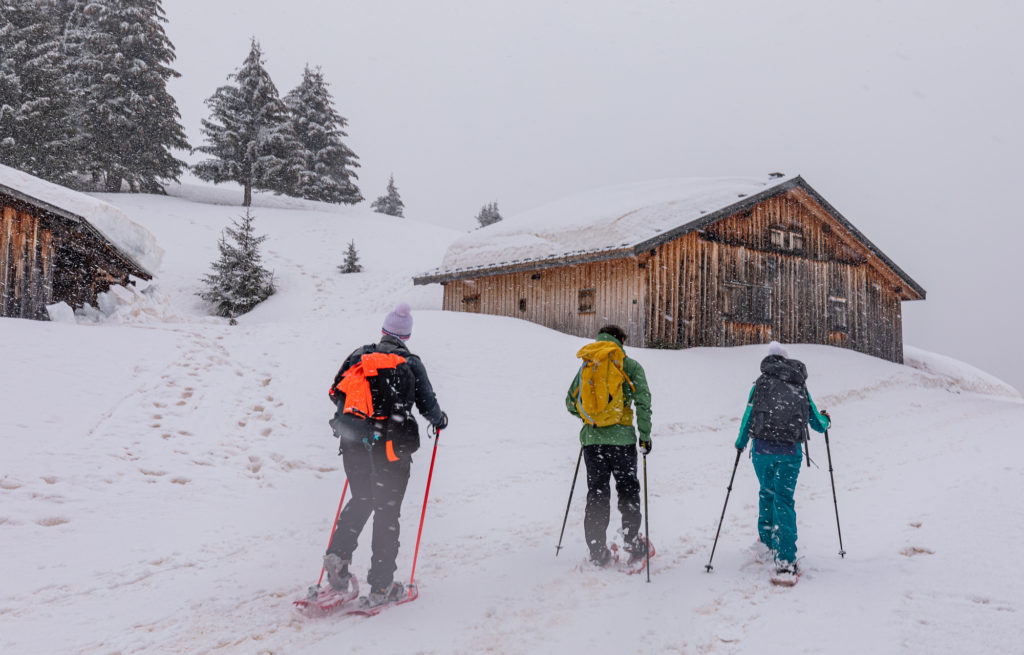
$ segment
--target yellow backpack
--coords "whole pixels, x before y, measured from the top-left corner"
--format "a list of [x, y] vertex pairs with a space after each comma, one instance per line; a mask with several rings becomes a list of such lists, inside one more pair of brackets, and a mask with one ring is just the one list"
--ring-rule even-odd
[[625, 356], [622, 350], [616, 343], [609, 341], [598, 341], [582, 347], [577, 353], [577, 357], [583, 360], [579, 373], [575, 401], [576, 410], [585, 423], [599, 427], [632, 423], [632, 409], [626, 405], [623, 385], [626, 381], [635, 392], [635, 387], [624, 372], [623, 365]]

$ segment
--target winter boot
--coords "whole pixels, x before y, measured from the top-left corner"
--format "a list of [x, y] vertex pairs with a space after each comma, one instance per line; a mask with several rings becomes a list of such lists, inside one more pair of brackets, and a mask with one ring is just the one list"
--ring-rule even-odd
[[392, 582], [390, 585], [382, 587], [373, 587], [367, 597], [360, 599], [360, 602], [363, 607], [375, 607], [380, 605], [397, 601], [401, 599], [405, 596], [405, 589], [403, 584], [399, 582]]
[[624, 546], [624, 551], [629, 555], [628, 559], [629, 563], [635, 563], [645, 558], [648, 551], [648, 544], [645, 538], [639, 535]]
[[772, 583], [788, 586], [794, 585], [799, 578], [801, 573], [795, 561], [791, 562], [783, 560], [779, 560], [776, 564], [776, 572], [772, 579]]
[[611, 562], [613, 557], [611, 551], [606, 546], [602, 546], [600, 550], [591, 552], [590, 559], [591, 564], [600, 568], [606, 568]]
[[348, 571], [351, 559], [344, 559], [340, 556], [334, 553], [328, 553], [324, 558], [324, 568], [327, 574], [328, 583], [333, 590], [338, 591], [344, 591], [348, 590], [350, 583], [350, 575]]

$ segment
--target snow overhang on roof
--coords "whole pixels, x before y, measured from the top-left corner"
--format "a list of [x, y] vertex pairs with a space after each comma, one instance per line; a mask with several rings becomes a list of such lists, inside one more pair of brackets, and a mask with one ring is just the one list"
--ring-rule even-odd
[[123, 259], [145, 277], [151, 277], [159, 268], [163, 252], [150, 232], [130, 219], [123, 211], [96, 198], [47, 181], [10, 167], [0, 164], [0, 192], [32, 205], [36, 206], [78, 225], [110, 244]]
[[451, 244], [439, 268], [414, 277], [415, 284], [425, 284], [633, 256], [759, 203], [769, 197], [796, 187], [803, 189], [923, 298], [925, 291], [911, 279], [833, 208], [798, 175], [773, 174], [766, 178], [695, 178], [662, 180], [603, 188], [564, 198], [475, 231]]

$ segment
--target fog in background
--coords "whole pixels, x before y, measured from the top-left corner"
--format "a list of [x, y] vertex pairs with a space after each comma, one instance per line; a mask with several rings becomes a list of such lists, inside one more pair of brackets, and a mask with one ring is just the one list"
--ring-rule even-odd
[[199, 122], [209, 114], [203, 101], [244, 61], [252, 36], [260, 40], [268, 69], [282, 95], [298, 84], [305, 63], [321, 66], [341, 114], [349, 120], [347, 144], [360, 156], [359, 185], [368, 202], [382, 194], [392, 172], [410, 218], [470, 230], [482, 205], [496, 200], [505, 217], [559, 197], [594, 187], [668, 177], [765, 175], [770, 172], [798, 173], [928, 292], [927, 301], [903, 303], [905, 342], [971, 362], [1024, 390], [1024, 362], [1018, 336], [1022, 320], [1019, 266], [1022, 231], [1018, 191], [1024, 148], [1024, 48], [1017, 33], [1024, 17], [1024, 3], [989, 1], [840, 2], [836, 1], [706, 2], [564, 0], [456, 1], [163, 0], [181, 78], [170, 83], [193, 147], [203, 144]]

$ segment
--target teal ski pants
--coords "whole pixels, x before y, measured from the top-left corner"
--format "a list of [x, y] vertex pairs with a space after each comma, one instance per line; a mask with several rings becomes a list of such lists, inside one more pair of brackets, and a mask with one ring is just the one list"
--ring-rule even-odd
[[754, 453], [752, 457], [754, 468], [760, 484], [758, 531], [760, 540], [775, 552], [777, 561], [796, 562], [796, 549], [797, 532], [794, 493], [803, 455], [768, 455]]

